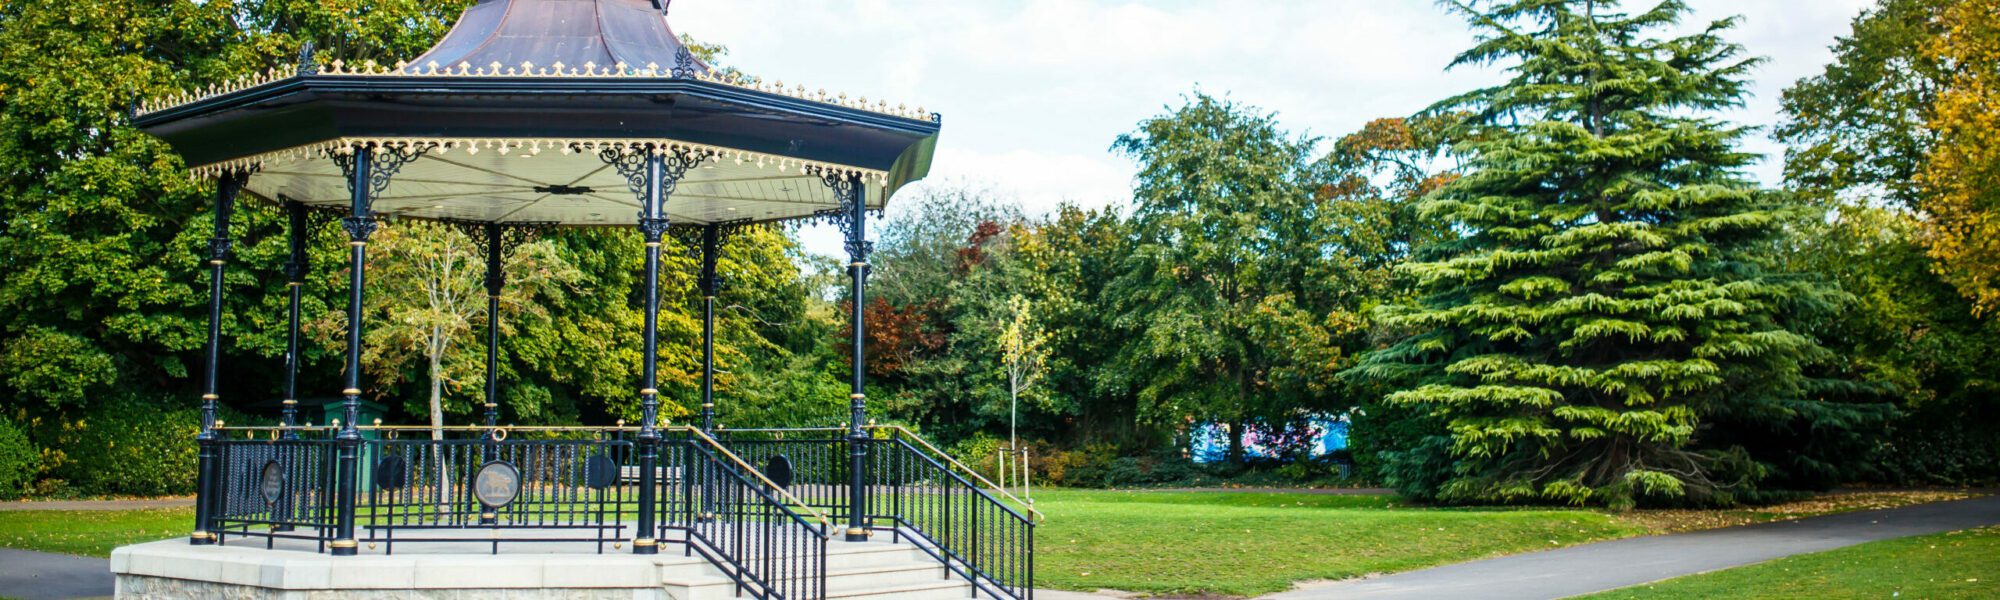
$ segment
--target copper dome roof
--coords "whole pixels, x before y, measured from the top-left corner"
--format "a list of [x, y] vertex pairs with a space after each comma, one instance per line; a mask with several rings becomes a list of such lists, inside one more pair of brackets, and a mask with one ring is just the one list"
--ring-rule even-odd
[[707, 73], [709, 68], [692, 55], [667, 24], [665, 13], [650, 0], [480, 0], [466, 10], [449, 33], [428, 51], [407, 63], [410, 70], [422, 70], [433, 65], [446, 69], [464, 65], [481, 69], [496, 64], [511, 68], [527, 63], [544, 67], [560, 63], [572, 67], [591, 65], [606, 69], [621, 64], [638, 70], [651, 65], [680, 77]]

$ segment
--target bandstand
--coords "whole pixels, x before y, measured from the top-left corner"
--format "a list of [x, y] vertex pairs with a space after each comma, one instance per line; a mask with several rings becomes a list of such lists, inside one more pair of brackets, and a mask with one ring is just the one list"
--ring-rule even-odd
[[[188, 539], [121, 547], [112, 557], [121, 597], [557, 597], [618, 598], [1033, 597], [1033, 532], [1040, 515], [906, 429], [873, 426], [866, 411], [862, 303], [868, 271], [866, 220], [900, 188], [927, 174], [941, 119], [920, 109], [724, 73], [699, 61], [668, 28], [663, 4], [650, 0], [478, 0], [432, 50], [394, 65], [348, 63], [302, 48], [295, 66], [141, 108], [134, 125], [172, 145], [198, 177], [214, 181], [214, 235], [208, 247], [211, 293], [195, 523]], [[485, 245], [488, 310], [486, 399], [482, 423], [436, 428], [360, 423], [362, 321], [349, 319], [338, 422], [301, 426], [296, 401], [301, 299], [310, 230], [337, 222], [349, 239], [347, 315], [364, 314], [369, 239], [378, 228], [405, 219], [437, 221], [460, 229]], [[638, 423], [593, 427], [503, 425], [498, 418], [497, 310], [507, 249], [549, 229], [569, 227], [634, 227], [644, 248], [642, 361], [634, 386], [642, 416]], [[845, 234], [853, 312], [851, 419], [837, 427], [787, 430], [722, 429], [715, 421], [713, 346], [718, 255], [731, 233], [798, 219], [836, 223]], [[218, 380], [229, 369], [264, 365], [219, 365], [222, 277], [230, 256], [230, 215], [238, 200], [274, 203], [289, 216], [290, 335], [281, 413], [268, 425], [217, 422]], [[670, 236], [700, 249], [704, 363], [698, 423], [671, 425], [661, 421], [657, 374], [661, 253]]]

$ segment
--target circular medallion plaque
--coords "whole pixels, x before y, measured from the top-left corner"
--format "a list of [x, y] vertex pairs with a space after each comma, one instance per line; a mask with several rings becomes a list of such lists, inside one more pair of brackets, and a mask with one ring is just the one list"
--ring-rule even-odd
[[389, 491], [397, 490], [406, 486], [408, 481], [407, 465], [402, 457], [393, 455], [381, 457], [375, 466], [373, 478], [378, 489]]
[[609, 487], [615, 484], [619, 469], [617, 462], [608, 455], [600, 454], [590, 457], [585, 464], [585, 480], [588, 487], [601, 490]]
[[781, 488], [789, 488], [793, 481], [795, 474], [791, 462], [784, 454], [774, 455], [768, 460], [764, 470], [766, 477]]
[[284, 470], [278, 461], [272, 460], [266, 463], [261, 470], [259, 493], [267, 504], [275, 504], [283, 495], [286, 479]]
[[510, 504], [519, 494], [521, 487], [521, 478], [518, 470], [512, 465], [502, 461], [493, 461], [482, 465], [475, 475], [472, 488], [476, 498], [487, 508], [499, 508]]

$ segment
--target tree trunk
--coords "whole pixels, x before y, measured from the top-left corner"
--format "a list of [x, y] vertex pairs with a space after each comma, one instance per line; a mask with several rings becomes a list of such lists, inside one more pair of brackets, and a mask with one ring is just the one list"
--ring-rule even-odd
[[[431, 436], [434, 441], [443, 440], [443, 419], [441, 397], [441, 354], [434, 353], [429, 356], [429, 410], [432, 429]], [[437, 507], [440, 514], [448, 514], [453, 496], [451, 481], [453, 476], [449, 471], [445, 451], [433, 452], [438, 462], [435, 472], [438, 477], [441, 504]]]
[[432, 429], [431, 433], [433, 440], [443, 440], [443, 419], [441, 397], [442, 388], [441, 373], [441, 356], [432, 354], [429, 358], [429, 413]]

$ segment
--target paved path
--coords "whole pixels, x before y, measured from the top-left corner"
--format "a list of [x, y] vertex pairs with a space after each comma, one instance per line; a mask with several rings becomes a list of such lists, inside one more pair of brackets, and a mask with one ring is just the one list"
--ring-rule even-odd
[[193, 497], [171, 497], [167, 498], [120, 500], [35, 501], [0, 502], [0, 511], [41, 511], [130, 510], [193, 507]]
[[105, 559], [0, 548], [0, 595], [27, 600], [51, 600], [77, 598], [108, 597], [114, 593], [114, 581]]
[[1762, 562], [1791, 555], [1829, 550], [1870, 541], [1944, 532], [2000, 524], [2000, 495], [1969, 499], [1681, 534], [1624, 539], [1458, 564], [1373, 578], [1309, 585], [1293, 591], [1267, 596], [1259, 600], [1401, 599], [1410, 598], [1480, 598], [1488, 600], [1534, 600], [1567, 597], [1646, 583], [1663, 579]]

